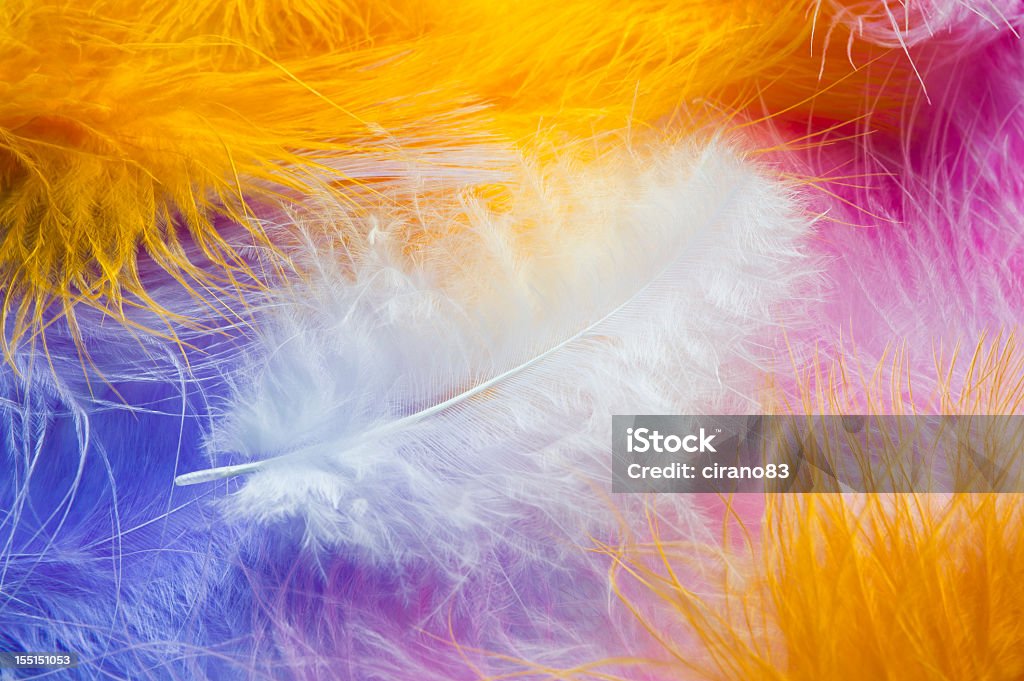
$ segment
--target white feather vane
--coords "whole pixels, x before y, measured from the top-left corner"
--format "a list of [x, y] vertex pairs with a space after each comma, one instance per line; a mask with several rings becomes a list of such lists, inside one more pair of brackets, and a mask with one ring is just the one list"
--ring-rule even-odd
[[231, 465], [178, 477], [179, 485], [248, 474], [224, 502], [229, 517], [264, 523], [300, 520], [310, 545], [358, 548], [378, 562], [431, 554], [442, 563], [472, 563], [498, 536], [568, 534], [574, 537], [612, 525], [609, 508], [611, 415], [617, 413], [719, 413], [757, 410], [758, 368], [769, 371], [780, 324], [800, 317], [800, 304], [814, 288], [815, 266], [800, 246], [812, 222], [799, 211], [792, 188], [770, 177], [721, 142], [662, 147], [655, 158], [633, 150], [581, 166], [568, 161], [542, 172], [524, 162], [506, 204], [457, 190], [440, 200], [437, 189], [410, 182], [417, 192], [432, 192], [427, 215], [407, 195], [369, 215], [332, 206], [329, 225], [297, 221], [307, 245], [293, 254], [310, 275], [264, 310], [262, 349], [208, 441], [214, 461]]

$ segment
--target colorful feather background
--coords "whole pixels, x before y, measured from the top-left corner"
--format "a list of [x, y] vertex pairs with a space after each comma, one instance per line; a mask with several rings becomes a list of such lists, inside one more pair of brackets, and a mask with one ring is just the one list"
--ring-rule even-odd
[[0, 667], [0, 679], [592, 680], [1019, 679], [1024, 672], [1019, 559], [1024, 532], [1017, 494], [612, 494], [612, 414], [1019, 414], [1024, 396], [1024, 359], [1018, 338], [1024, 300], [1024, 6], [1017, 0], [726, 0], [407, 3], [401, 0], [9, 0], [0, 7], [0, 269], [4, 276], [0, 383], [0, 653], [70, 651], [80, 658], [74, 669]]

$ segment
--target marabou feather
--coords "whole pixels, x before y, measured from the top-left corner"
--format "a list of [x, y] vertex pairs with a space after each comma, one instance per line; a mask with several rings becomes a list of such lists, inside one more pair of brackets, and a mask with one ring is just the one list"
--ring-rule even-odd
[[[513, 669], [524, 658], [552, 668], [601, 655], [628, 655], [639, 636], [624, 613], [607, 609], [606, 561], [585, 549], [593, 536], [614, 544], [623, 517], [636, 519], [634, 500], [610, 501], [610, 414], [756, 410], [760, 382], [779, 324], [797, 314], [778, 305], [813, 291], [814, 265], [802, 255], [801, 239], [808, 227], [787, 187], [720, 142], [611, 154], [594, 165], [544, 169], [523, 165], [507, 211], [498, 212], [469, 195], [432, 196], [429, 213], [353, 215], [337, 205], [318, 214], [363, 236], [356, 244], [323, 242], [324, 225], [298, 224], [310, 238], [309, 251], [291, 253], [308, 274], [305, 283], [291, 287], [263, 314], [261, 350], [208, 440], [219, 461], [255, 460], [243, 479], [215, 482], [227, 522], [305, 537], [293, 570], [265, 577], [257, 586], [273, 623], [260, 635], [293, 656], [294, 678], [311, 679], [340, 664], [353, 679], [404, 678], [472, 679]], [[701, 535], [701, 512], [681, 497], [665, 505], [664, 514]], [[410, 254], [403, 247], [421, 220], [446, 231]]]
[[[69, 313], [88, 304], [121, 321], [135, 305], [169, 316], [152, 297], [138, 274], [140, 251], [172, 277], [199, 279], [230, 294], [249, 273], [238, 248], [270, 244], [257, 218], [328, 190], [351, 202], [354, 188], [392, 179], [396, 164], [432, 164], [436, 153], [496, 138], [556, 153], [566, 145], [592, 145], [598, 132], [666, 124], [687, 128], [739, 106], [761, 101], [776, 111], [801, 111], [842, 121], [893, 110], [913, 72], [900, 50], [859, 40], [841, 20], [833, 24], [837, 39], [819, 44], [813, 26], [831, 10], [800, 1], [687, 3], [585, 1], [493, 3], [476, 0], [419, 5], [398, 0], [372, 4], [217, 0], [212, 3], [111, 0], [13, 0], [0, 9], [0, 266], [9, 280], [4, 310], [13, 330], [9, 345], [38, 330], [52, 304]], [[230, 243], [218, 226], [227, 221], [251, 227], [250, 245]], [[206, 262], [197, 263], [182, 252], [190, 243], [200, 247]], [[881, 72], [890, 86], [876, 86]]]
[[663, 537], [654, 542], [633, 544], [614, 552], [616, 589], [636, 585], [644, 594], [629, 606], [639, 608], [653, 600], [663, 607], [645, 623], [665, 648], [664, 656], [641, 662], [624, 674], [605, 674], [602, 668], [567, 670], [555, 677], [574, 680], [650, 678], [715, 680], [783, 679], [800, 681], [825, 678], [846, 681], [886, 678], [943, 679], [1016, 679], [1023, 672], [1022, 639], [1017, 614], [1022, 600], [1014, 566], [1020, 561], [1022, 510], [1017, 495], [871, 495], [815, 494], [766, 496], [766, 519], [751, 523], [748, 533], [762, 537], [756, 543], [721, 551], [719, 577], [701, 591], [687, 589], [678, 579], [699, 551], [708, 554], [708, 547]]
[[[368, 546], [380, 558], [410, 550], [414, 527], [444, 548], [453, 528], [479, 528], [511, 511], [504, 508], [501, 489], [532, 504], [551, 504], [545, 479], [567, 485], [605, 474], [605, 449], [575, 451], [572, 440], [587, 434], [580, 426], [616, 413], [750, 409], [756, 403], [757, 371], [767, 367], [762, 344], [770, 343], [773, 327], [796, 310], [782, 311], [776, 302], [810, 290], [798, 243], [805, 224], [782, 190], [717, 143], [699, 150], [687, 145], [656, 158], [619, 155], [600, 166], [539, 175], [527, 166], [508, 214], [491, 212], [470, 197], [452, 196], [447, 211], [430, 221], [450, 220], [448, 233], [409, 257], [401, 252], [401, 231], [417, 228], [385, 214], [362, 217], [332, 207], [331, 220], [366, 234], [361, 251], [344, 253], [321, 242], [303, 256], [316, 279], [287, 292], [262, 324], [264, 358], [254, 357], [255, 375], [242, 386], [211, 438], [211, 450], [257, 461], [243, 471], [253, 474], [226, 500], [234, 515], [270, 519], [301, 517], [307, 523], [311, 541]], [[583, 503], [569, 494], [566, 505]], [[446, 208], [435, 196], [433, 210]]]
[[[622, 674], [600, 675], [607, 667], [567, 670], [562, 678], [573, 680], [641, 677], [713, 680], [784, 679], [797, 681], [827, 678], [839, 681], [888, 678], [961, 680], [1018, 678], [1024, 669], [1024, 635], [1018, 623], [1022, 599], [1015, 570], [1024, 541], [1024, 510], [1017, 494], [854, 494], [758, 495], [758, 504], [726, 502], [738, 526], [729, 530], [740, 542], [723, 533], [717, 545], [702, 544], [651, 517], [649, 528], [619, 546], [601, 547], [615, 563], [612, 576], [615, 589], [663, 651]], [[937, 358], [927, 379], [907, 378], [914, 349], [880, 366], [861, 368], [844, 364], [820, 366], [803, 386], [800, 404], [776, 406], [787, 411], [844, 414], [852, 408], [868, 414], [931, 412], [936, 406], [955, 414], [1020, 414], [1024, 356], [1014, 334], [1000, 339], [980, 338], [974, 350], [954, 359]], [[700, 590], [681, 579], [696, 563], [704, 563]], [[895, 407], [890, 389], [909, 392]], [[972, 456], [972, 451], [957, 450], [952, 458]]]
[[[59, 671], [71, 679], [260, 678], [246, 661], [246, 616], [252, 601], [234, 557], [240, 533], [215, 521], [203, 507], [203, 495], [168, 485], [176, 471], [196, 465], [203, 433], [210, 416], [209, 400], [218, 393], [218, 376], [194, 357], [193, 371], [183, 365], [180, 350], [169, 351], [165, 375], [146, 377], [144, 355], [104, 340], [93, 354], [100, 365], [119, 368], [126, 375], [107, 374], [107, 381], [84, 386], [73, 340], [65, 336], [65, 344], [50, 348], [54, 359], [70, 349], [68, 359], [50, 371], [5, 372], [0, 380], [0, 467], [0, 649], [7, 651], [71, 651], [81, 656], [78, 669]], [[0, 679], [36, 678], [47, 670], [3, 670]], [[207, 351], [221, 360], [232, 354], [209, 345]], [[178, 380], [169, 376], [176, 361]], [[57, 384], [54, 375], [67, 377]]]
[[1020, 327], [1022, 250], [1020, 235], [1024, 190], [1016, 159], [1024, 150], [1024, 111], [1020, 99], [1024, 44], [1019, 36], [1024, 22], [1024, 8], [981, 3], [971, 11], [936, 2], [940, 15], [954, 18], [931, 37], [912, 25], [918, 51], [934, 55], [916, 62], [924, 86], [906, 100], [899, 131], [868, 129], [851, 139], [849, 129], [824, 135], [816, 148], [778, 156], [781, 163], [810, 180], [812, 206], [823, 214], [812, 249], [827, 259], [828, 294], [814, 314], [813, 332], [789, 336], [797, 357], [794, 368], [811, 366], [817, 353], [827, 363], [839, 356], [862, 367], [872, 367], [897, 350], [914, 350], [916, 366], [906, 368], [914, 379], [927, 384], [937, 355], [949, 359], [959, 347], [964, 353], [981, 337]]

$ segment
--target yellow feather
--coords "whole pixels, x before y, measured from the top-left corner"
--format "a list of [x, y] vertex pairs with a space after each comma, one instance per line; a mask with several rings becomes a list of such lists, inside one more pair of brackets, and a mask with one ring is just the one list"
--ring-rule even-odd
[[[656, 677], [730, 681], [864, 681], [912, 679], [926, 681], [1009, 681], [1024, 678], [1024, 585], [1017, 570], [1024, 558], [1024, 501], [1017, 494], [850, 494], [764, 494], [764, 519], [754, 519], [738, 509], [737, 499], [726, 499], [721, 544], [716, 550], [664, 532], [652, 512], [646, 540], [606, 550], [613, 561], [612, 583], [626, 606], [640, 619], [660, 653], [630, 664]], [[1020, 412], [1019, 386], [1024, 374], [1024, 354], [1013, 336], [980, 338], [972, 355], [937, 356], [933, 377], [916, 377], [921, 405], [939, 404], [963, 414]], [[850, 390], [870, 398], [855, 405], [866, 413], [912, 412], [910, 403], [896, 410], [886, 386], [903, 385], [909, 373], [906, 353], [897, 353], [869, 371], [857, 372], [855, 362], [819, 366], [812, 373], [803, 405], [821, 413], [849, 413], [843, 392]], [[560, 679], [620, 678], [612, 674], [600, 676], [567, 671]]]
[[[600, 145], [603, 133], [647, 126], [685, 130], [754, 102], [772, 112], [802, 111], [849, 121], [886, 102], [884, 93], [864, 94], [871, 69], [856, 70], [835, 52], [812, 47], [814, 4], [806, 1], [616, 2], [611, 0], [407, 2], [240, 0], [10, 0], [0, 7], [0, 268], [9, 283], [3, 319], [15, 329], [7, 344], [41, 327], [44, 309], [53, 302], [72, 318], [76, 304], [89, 304], [124, 322], [130, 306], [168, 315], [148, 294], [138, 272], [139, 249], [177, 279], [232, 289], [246, 270], [235, 243], [228, 243], [215, 224], [224, 220], [250, 226], [252, 211], [270, 211], [308, 195], [386, 180], [391, 169], [368, 175], [364, 169], [394, 158], [428, 164], [433, 151], [504, 140], [545, 162], [567, 145]], [[892, 50], [857, 52], [860, 62], [902, 73]], [[186, 255], [185, 241], [197, 243], [201, 257]], [[268, 245], [267, 237], [253, 226], [256, 243]]]
[[[1024, 677], [1024, 631], [1019, 624], [1024, 608], [1024, 588], [1016, 568], [1024, 558], [1024, 508], [1017, 495], [979, 494], [931, 495], [816, 494], [767, 496], [762, 547], [722, 553], [718, 582], [692, 591], [680, 577], [684, 566], [691, 564], [701, 548], [661, 539], [656, 532], [654, 543], [633, 545], [616, 554], [615, 583], [621, 596], [639, 583], [644, 596], [628, 599], [637, 614], [644, 609], [638, 600], [657, 599], [695, 638], [673, 635], [652, 616], [646, 623], [667, 654], [640, 665], [645, 668], [676, 668], [664, 677], [725, 681], [865, 681], [914, 679], [924, 681], [1012, 681]], [[584, 675], [568, 675], [561, 678], [594, 678]]]

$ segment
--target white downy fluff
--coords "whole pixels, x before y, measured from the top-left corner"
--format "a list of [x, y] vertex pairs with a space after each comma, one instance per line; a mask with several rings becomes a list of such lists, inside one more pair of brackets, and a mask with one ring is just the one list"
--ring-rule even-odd
[[[576, 540], [615, 526], [608, 496], [612, 413], [716, 413], [756, 411], [760, 369], [770, 370], [780, 323], [797, 318], [815, 271], [799, 245], [810, 226], [786, 184], [769, 177], [722, 142], [656, 147], [656, 156], [632, 149], [580, 166], [568, 161], [540, 170], [523, 162], [509, 195], [499, 199], [422, 182], [380, 200], [379, 211], [359, 214], [342, 205], [318, 208], [316, 221], [296, 219], [301, 244], [292, 255], [309, 275], [261, 311], [262, 355], [258, 355], [208, 442], [215, 464], [259, 463], [228, 483], [227, 515], [261, 523], [301, 520], [309, 546], [345, 546], [383, 563], [423, 557], [440, 564], [470, 565], [498, 535], [567, 533]], [[178, 480], [183, 484], [219, 477], [202, 474]]]

